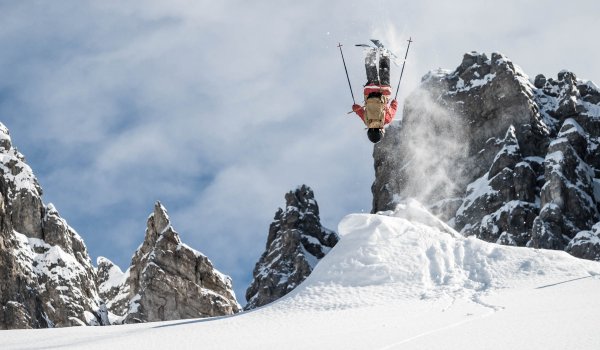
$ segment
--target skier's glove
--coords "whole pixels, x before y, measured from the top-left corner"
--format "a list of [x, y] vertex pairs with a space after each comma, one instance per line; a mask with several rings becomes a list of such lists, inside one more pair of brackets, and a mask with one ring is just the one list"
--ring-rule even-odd
[[358, 105], [359, 104], [355, 104], [352, 106], [352, 110], [356, 113], [358, 113], [358, 111], [362, 110], [362, 106]]
[[391, 105], [392, 108], [396, 109], [397, 107], [397, 102], [394, 98], [394, 100], [392, 100], [390, 105]]

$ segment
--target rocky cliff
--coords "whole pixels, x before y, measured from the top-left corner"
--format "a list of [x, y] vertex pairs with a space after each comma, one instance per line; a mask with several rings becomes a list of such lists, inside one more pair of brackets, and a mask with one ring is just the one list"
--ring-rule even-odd
[[112, 323], [132, 323], [229, 315], [241, 311], [233, 291], [231, 279], [217, 271], [206, 256], [182, 243], [179, 235], [173, 228], [165, 208], [158, 201], [148, 219], [144, 241], [135, 253], [130, 266], [125, 273], [106, 258], [98, 258], [98, 283], [101, 296], [105, 299]]
[[44, 205], [42, 201], [42, 190], [30, 167], [26, 164], [24, 156], [13, 147], [8, 129], [0, 123], [0, 329], [57, 327], [81, 325], [100, 325], [108, 323], [106, 312], [99, 297], [95, 283], [96, 274], [82, 239], [60, 216], [53, 204]]
[[598, 228], [600, 200], [600, 89], [590, 81], [579, 80], [573, 72], [561, 71], [555, 79], [539, 75], [532, 80], [506, 56], [494, 52], [489, 59], [485, 54], [473, 52], [465, 55], [460, 65], [454, 70], [435, 70], [424, 76], [420, 88], [406, 99], [402, 122], [389, 128], [383, 141], [374, 148], [376, 179], [373, 185], [373, 211], [392, 209], [401, 198], [416, 197], [465, 235], [473, 235], [486, 240], [504, 244], [566, 250], [577, 257], [600, 260], [600, 233]]
[[133, 256], [131, 268], [124, 272], [107, 259], [99, 257], [97, 270], [93, 267], [84, 242], [59, 214], [52, 204], [44, 205], [42, 201], [42, 189], [22, 154], [14, 148], [7, 128], [0, 123], [0, 329], [59, 327], [81, 325], [103, 325], [225, 315], [237, 312], [241, 309], [235, 298], [230, 279], [217, 271], [207, 257], [182, 243], [178, 234], [172, 227], [165, 208], [158, 202], [148, 220], [145, 240]]
[[308, 186], [303, 185], [285, 195], [286, 204], [285, 209], [279, 208], [270, 226], [265, 249], [254, 269], [253, 274], [254, 278], [246, 293], [247, 304], [244, 309], [252, 309], [267, 304], [280, 298], [288, 293], [301, 283], [310, 274], [317, 263], [340, 240], [336, 233], [323, 227], [320, 222], [318, 205], [314, 198], [314, 193]]

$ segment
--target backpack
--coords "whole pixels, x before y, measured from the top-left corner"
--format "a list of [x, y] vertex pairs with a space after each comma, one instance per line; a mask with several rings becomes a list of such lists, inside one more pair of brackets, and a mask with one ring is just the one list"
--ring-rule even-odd
[[387, 103], [387, 97], [382, 95], [380, 96], [367, 98], [366, 101], [365, 107], [364, 122], [368, 128], [376, 128], [380, 129], [384, 127], [385, 118]]

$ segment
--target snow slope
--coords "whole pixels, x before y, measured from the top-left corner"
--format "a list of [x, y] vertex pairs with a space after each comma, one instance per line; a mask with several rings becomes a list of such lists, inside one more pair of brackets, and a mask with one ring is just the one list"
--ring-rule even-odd
[[306, 281], [287, 296], [273, 304], [230, 317], [118, 326], [6, 331], [0, 332], [1, 349], [157, 349], [161, 348], [198, 349], [520, 349], [597, 349], [600, 345], [600, 335], [597, 331], [600, 313], [600, 263], [576, 259], [561, 251], [549, 251], [496, 245], [473, 238], [462, 237], [430, 214], [416, 201], [402, 203], [395, 211], [381, 215], [351, 214], [339, 223], [340, 242], [318, 265]]

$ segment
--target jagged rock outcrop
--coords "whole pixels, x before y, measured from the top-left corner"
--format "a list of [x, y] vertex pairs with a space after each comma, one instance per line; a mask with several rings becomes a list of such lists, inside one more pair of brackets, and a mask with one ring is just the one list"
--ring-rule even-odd
[[81, 325], [100, 325], [108, 323], [106, 312], [98, 295], [95, 283], [96, 274], [82, 239], [60, 216], [53, 204], [44, 205], [42, 201], [42, 190], [30, 167], [26, 164], [23, 155], [14, 148], [7, 128], [0, 123], [0, 329], [57, 327]]
[[105, 303], [106, 307], [109, 312], [109, 320], [113, 323], [121, 323], [123, 318], [116, 315], [125, 315], [129, 308], [129, 297], [130, 287], [128, 282], [129, 270], [124, 273], [118, 266], [108, 259], [104, 257], [98, 257], [97, 262], [97, 284], [100, 297]]
[[253, 274], [254, 278], [246, 293], [247, 304], [244, 309], [252, 309], [272, 302], [287, 294], [307, 278], [319, 260], [324, 257], [339, 240], [338, 236], [335, 232], [325, 228], [320, 224], [319, 207], [315, 200], [313, 191], [306, 185], [302, 185], [295, 190], [289, 192], [285, 195], [286, 205], [285, 209], [279, 208], [270, 226], [265, 251], [261, 256], [254, 269]]
[[13, 147], [7, 128], [0, 123], [0, 329], [58, 327], [80, 325], [101, 325], [226, 315], [241, 311], [232, 289], [230, 278], [216, 271], [207, 257], [183, 244], [171, 225], [165, 209], [157, 202], [153, 215], [149, 216], [145, 240], [133, 257], [131, 267], [124, 273], [108, 259], [100, 257], [97, 261], [98, 267], [94, 269], [83, 240], [67, 223], [52, 204], [44, 205], [42, 201], [42, 190], [23, 156]]
[[566, 248], [566, 251], [575, 256], [587, 259], [600, 261], [600, 223], [598, 223], [593, 226], [591, 230], [587, 230], [581, 231], [571, 240]]
[[402, 123], [389, 128], [384, 141], [376, 146], [374, 152], [376, 179], [372, 187], [374, 197], [373, 211], [392, 209], [401, 197], [416, 197], [464, 234], [504, 244], [566, 250], [575, 256], [599, 260], [600, 248], [596, 224], [600, 219], [600, 89], [590, 81], [578, 80], [574, 73], [562, 70], [555, 79], [539, 75], [532, 81], [505, 56], [494, 52], [489, 60], [485, 54], [473, 52], [465, 54], [461, 64], [454, 71], [438, 70], [424, 75], [421, 87], [407, 98]]
[[165, 208], [158, 201], [148, 220], [144, 241], [135, 253], [129, 269], [124, 273], [107, 259], [103, 258], [98, 261], [99, 268], [98, 272], [100, 291], [106, 302], [113, 323], [132, 323], [229, 315], [241, 311], [233, 291], [231, 279], [217, 271], [206, 256], [182, 243], [178, 233], [173, 228]]

